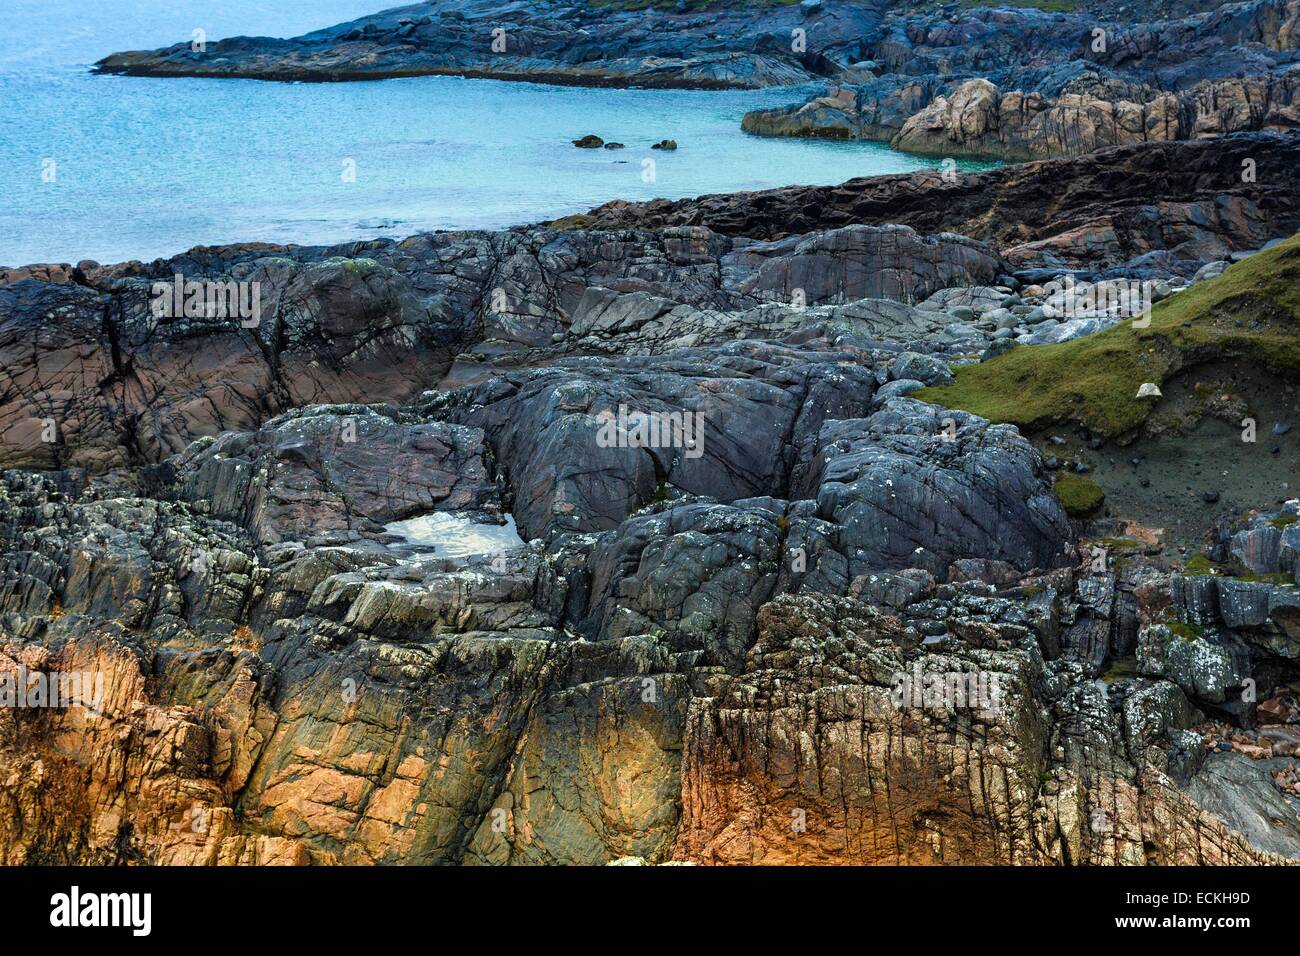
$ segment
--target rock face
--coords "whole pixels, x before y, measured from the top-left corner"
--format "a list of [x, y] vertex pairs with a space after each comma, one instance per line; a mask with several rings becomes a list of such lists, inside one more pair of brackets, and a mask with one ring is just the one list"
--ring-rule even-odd
[[374, 529], [386, 523], [437, 510], [499, 510], [499, 499], [492, 479], [490, 454], [481, 431], [440, 423], [407, 423], [368, 407], [329, 406], [320, 414], [290, 412], [255, 432], [227, 432], [215, 440], [200, 439], [167, 465], [185, 499], [206, 504], [206, 513], [243, 526], [259, 544], [295, 539], [302, 528], [319, 535], [361, 526]]
[[[948, 641], [941, 651], [915, 655], [899, 649], [899, 621], [852, 601], [785, 597], [769, 603], [760, 614], [760, 636], [743, 673], [718, 679], [713, 694], [693, 704], [687, 722], [682, 817], [675, 850], [677, 857], [722, 864], [781, 863], [925, 865], [976, 861], [1004, 864], [1222, 863], [1231, 860], [1275, 861], [1201, 809], [1158, 769], [1134, 770], [1121, 743], [1097, 726], [1080, 738], [1043, 716], [1035, 701], [1062, 663], [1045, 663], [1031, 631], [1012, 625], [985, 625], [978, 642]], [[913, 706], [907, 681], [932, 682], [950, 675], [977, 678], [998, 689], [989, 708]], [[1085, 722], [1105, 711], [1105, 701], [1076, 692], [1066, 706]], [[1206, 841], [1196, 848], [1186, 840], [1194, 832]]]
[[621, 10], [600, 3], [548, 1], [521, 5], [501, 0], [469, 0], [451, 7], [437, 2], [408, 5], [288, 40], [242, 37], [207, 43], [201, 51], [186, 43], [160, 50], [115, 53], [96, 65], [101, 72], [157, 76], [236, 76], [268, 80], [333, 81], [439, 74], [597, 86], [748, 88], [796, 84], [832, 73], [841, 64], [862, 58], [863, 38], [873, 31], [881, 16], [871, 5], [831, 0], [812, 9], [801, 6], [766, 6], [758, 11], [735, 4], [698, 12], [653, 9]]
[[1083, 15], [1048, 14], [1032, 9], [973, 10], [953, 15], [899, 12], [884, 18], [865, 63], [842, 71], [828, 92], [791, 107], [755, 111], [744, 116], [743, 128], [755, 134], [879, 140], [901, 150], [943, 157], [1047, 158], [1082, 154], [1106, 146], [1197, 138], [1249, 130], [1293, 130], [1300, 127], [1300, 56], [1295, 25], [1300, 8], [1294, 0], [1253, 0], [1178, 19], [1130, 25]]
[[[917, 302], [947, 284], [990, 281], [1004, 266], [994, 249], [960, 236], [920, 236], [907, 227], [853, 226], [774, 246], [735, 241], [703, 229], [567, 234], [538, 228], [525, 233], [450, 233], [330, 249], [228, 248], [220, 260], [201, 250], [146, 266], [135, 262], [60, 286], [32, 278], [0, 287], [0, 356], [8, 382], [0, 404], [0, 465], [47, 467], [70, 465], [94, 469], [158, 461], [197, 438], [255, 425], [287, 409], [315, 403], [408, 400], [443, 377], [457, 352], [487, 339], [527, 346], [548, 345], [568, 327], [597, 332], [595, 289], [671, 297], [673, 302], [699, 307], [745, 308], [771, 302], [817, 305], [876, 297]], [[155, 317], [156, 283], [171, 288], [179, 274], [189, 281], [255, 283], [264, 314], [256, 320], [205, 316]]]
[[[1210, 559], [1244, 566], [1239, 576], [1184, 573], [1147, 554], [1098, 569], [1051, 489], [1051, 467], [1016, 429], [907, 397], [1045, 317], [1021, 266], [1157, 271], [1170, 283], [1298, 224], [1294, 138], [1250, 133], [1193, 143], [1150, 144], [983, 174], [954, 191], [934, 177], [891, 177], [832, 188], [601, 208], [589, 228], [446, 233], [328, 248], [252, 246], [200, 249], [155, 264], [11, 269], [0, 286], [0, 766], [0, 860], [8, 864], [599, 864], [633, 857], [655, 863], [1264, 864], [1300, 861], [1300, 835], [1258, 823], [1293, 798], [1259, 768], [1224, 761], [1218, 725], [1235, 728], [1226, 749], [1272, 761], [1294, 753], [1291, 685], [1300, 675], [1294, 528], [1300, 502], [1220, 529]], [[161, 314], [156, 304], [193, 283], [257, 291], [256, 315]], [[1243, 156], [1270, 174], [1240, 182]]]
[[[1037, 260], [1089, 269], [1113, 265], [1150, 252], [1169, 251], [1179, 258], [1199, 259], [1225, 246], [1260, 247], [1276, 234], [1290, 234], [1300, 227], [1300, 209], [1289, 196], [1296, 191], [1300, 140], [1289, 134], [1236, 134], [1212, 141], [1153, 143], [1106, 149], [1075, 159], [1038, 162], [957, 176], [950, 182], [933, 172], [855, 180], [833, 187], [792, 187], [753, 193], [637, 203], [613, 202], [593, 209], [585, 224], [592, 229], [701, 225], [721, 234], [770, 239], [853, 223], [893, 222], [927, 232], [946, 230], [997, 243], [1005, 256], [1028, 267]], [[1243, 182], [1243, 163], [1249, 160], [1271, 171], [1272, 181]]]
[[842, 419], [824, 424], [813, 450], [803, 487], [817, 500], [818, 516], [839, 527], [837, 540], [847, 557], [850, 576], [872, 571], [922, 567], [944, 580], [953, 561], [970, 556], [1004, 562], [1024, 571], [1067, 563], [1061, 544], [1070, 534], [1056, 497], [1044, 492], [1033, 448], [1011, 428], [995, 426], [961, 412], [946, 412], [907, 398], [888, 399], [881, 410], [865, 420]]
[[[922, 110], [909, 117], [890, 144], [901, 150], [938, 155], [963, 155], [1032, 158], [1082, 154], [1106, 146], [1187, 138], [1180, 122], [1180, 103], [1173, 94], [1163, 94], [1148, 102], [1109, 101], [1078, 94], [1064, 94], [1052, 100], [1039, 94], [1002, 93], [988, 80], [971, 80], [956, 89], [950, 97], [938, 97]], [[1221, 127], [1219, 132], [1261, 128], [1262, 124]]]
[[[308, 403], [405, 397], [422, 385], [433, 384], [450, 363], [457, 329], [420, 302], [417, 292], [395, 270], [362, 257], [303, 262], [231, 248], [229, 261], [217, 264], [185, 256], [149, 267], [129, 263], [119, 275], [90, 280], [94, 285], [51, 285], [34, 279], [0, 287], [0, 356], [7, 382], [0, 419], [0, 463], [42, 467], [73, 465], [96, 469], [159, 459], [182, 450], [194, 438], [255, 424], [284, 409]], [[251, 319], [200, 315], [155, 316], [155, 282], [170, 289], [174, 273], [216, 282], [256, 283], [264, 315]]]
[[[1086, 583], [1116, 585], [1064, 568], [1005, 593], [977, 580], [938, 585], [928, 571], [901, 570], [888, 598], [880, 572], [859, 579], [848, 598], [823, 575], [795, 576], [790, 545], [800, 521], [831, 537], [834, 526], [795, 501], [669, 502], [597, 535], [556, 534], [545, 545], [459, 566], [438, 557], [414, 559], [362, 530], [347, 545], [298, 537], [259, 547], [245, 529], [201, 513], [204, 502], [180, 479], [154, 489], [178, 500], [145, 498], [108, 485], [58, 486], [64, 476], [6, 472], [0, 504], [6, 559], [4, 666], [38, 672], [91, 672], [105, 676], [96, 710], [7, 708], [0, 714], [5, 772], [20, 783], [0, 803], [0, 846], [7, 862], [301, 863], [596, 863], [627, 856], [711, 863], [1270, 863], [1300, 851], [1271, 833], [1269, 848], [1255, 848], [1171, 780], [1170, 752], [1195, 714], [1173, 683], [1148, 677], [1104, 691], [1060, 635]], [[1195, 790], [1228, 816], [1246, 809], [1210, 775]], [[1018, 579], [1021, 573], [992, 559], [967, 557], [965, 568]], [[368, 476], [353, 475], [339, 489], [348, 494]]]

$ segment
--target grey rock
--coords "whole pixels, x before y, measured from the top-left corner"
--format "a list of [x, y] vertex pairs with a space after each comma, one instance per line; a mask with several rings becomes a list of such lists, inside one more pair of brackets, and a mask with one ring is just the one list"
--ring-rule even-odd
[[927, 385], [939, 385], [951, 383], [955, 378], [946, 363], [933, 357], [915, 352], [904, 352], [895, 361], [892, 373], [897, 380], [918, 380]]
[[1241, 643], [1219, 632], [1207, 631], [1191, 637], [1181, 636], [1162, 623], [1145, 626], [1139, 634], [1137, 654], [1140, 673], [1165, 677], [1177, 684], [1193, 699], [1214, 703], [1224, 703], [1229, 693], [1243, 686], [1242, 682], [1249, 675], [1249, 654]]
[[895, 379], [880, 387], [876, 393], [876, 400], [881, 403], [893, 397], [902, 396], [926, 387], [926, 383], [916, 379]]
[[1027, 344], [1038, 345], [1065, 342], [1101, 331], [1115, 324], [1114, 320], [1095, 318], [1088, 319], [1072, 319], [1059, 324], [1053, 324], [1046, 321], [1038, 324], [1035, 331], [1028, 339]]
[[1237, 752], [1208, 755], [1201, 770], [1188, 785], [1188, 792], [1204, 808], [1222, 819], [1259, 849], [1300, 861], [1300, 824], [1296, 823], [1294, 807], [1281, 795], [1268, 777], [1270, 768], [1283, 764], [1282, 760], [1257, 762]]
[[1132, 692], [1124, 701], [1123, 714], [1126, 742], [1130, 755], [1137, 761], [1148, 746], [1163, 744], [1171, 732], [1187, 729], [1194, 723], [1197, 713], [1181, 689], [1170, 681], [1156, 681], [1145, 684]]
[[[807, 472], [798, 485], [802, 495], [817, 499], [818, 516], [839, 526], [838, 547], [849, 558], [850, 573], [918, 567], [942, 577], [954, 561], [968, 557], [1000, 559], [1022, 570], [1062, 566], [1073, 548], [1069, 521], [1043, 482], [1033, 450], [1013, 429], [996, 426], [962, 412], [950, 412], [898, 397], [864, 421], [828, 421], [821, 430]], [[943, 420], [953, 421], [957, 437], [952, 441], [944, 437]]]

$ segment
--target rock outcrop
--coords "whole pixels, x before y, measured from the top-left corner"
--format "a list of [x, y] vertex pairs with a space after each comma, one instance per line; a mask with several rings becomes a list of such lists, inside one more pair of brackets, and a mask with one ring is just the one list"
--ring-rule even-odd
[[1294, 134], [1235, 134], [1215, 140], [1143, 144], [1105, 149], [1074, 159], [1036, 162], [944, 177], [938, 171], [859, 179], [830, 187], [789, 187], [759, 192], [635, 203], [615, 201], [593, 209], [582, 225], [593, 229], [701, 226], [725, 235], [772, 239], [856, 223], [898, 223], [925, 233], [945, 230], [996, 243], [1006, 257], [1029, 267], [1039, 264], [1093, 270], [1154, 253], [1190, 259], [1228, 258], [1232, 251], [1254, 249], [1300, 228], [1300, 210], [1291, 197], [1296, 191], [1300, 141]]
[[[99, 72], [154, 76], [238, 77], [288, 81], [334, 81], [437, 74], [597, 86], [755, 88], [831, 80], [830, 88], [797, 105], [748, 113], [742, 127], [753, 134], [882, 140], [899, 149], [943, 157], [967, 156], [1024, 159], [1076, 155], [1107, 146], [1300, 127], [1300, 0], [1249, 0], [1208, 10], [1168, 10], [1102, 3], [1089, 12], [1050, 13], [1029, 7], [967, 9], [951, 5], [930, 9], [841, 0], [791, 5], [728, 3], [694, 11], [687, 6], [625, 10], [605, 4], [553, 0], [521, 6], [499, 0], [475, 0], [448, 8], [435, 2], [409, 5], [291, 39], [243, 37], [108, 55], [95, 66]], [[1174, 17], [1132, 22], [1141, 15]], [[578, 145], [602, 145], [590, 135]]]
[[[1296, 796], [1283, 766], [1299, 748], [1296, 502], [1219, 528], [1207, 557], [1221, 574], [1194, 573], [1152, 547], [1100, 562], [1052, 489], [1053, 463], [1014, 428], [912, 398], [998, 347], [1035, 348], [1051, 301], [1037, 273], [1159, 276], [1167, 292], [1205, 279], [1209, 260], [1249, 251], [1300, 225], [1295, 136], [1259, 133], [1127, 147], [965, 177], [957, 186], [922, 175], [741, 196], [601, 207], [586, 228], [444, 233], [327, 248], [210, 247], [151, 263], [16, 268], [0, 287], [0, 780], [0, 859], [9, 864], [596, 864], [635, 858], [655, 863], [1270, 864], [1300, 861], [1300, 832], [1291, 824]], [[193, 284], [255, 295], [252, 315], [165, 308]], [[1242, 159], [1256, 161], [1259, 181], [1242, 182]]]
[[791, 107], [754, 111], [744, 116], [743, 129], [756, 134], [884, 141], [901, 150], [940, 157], [1047, 158], [1082, 154], [1107, 146], [1197, 138], [1249, 130], [1287, 131], [1300, 128], [1300, 55], [1295, 25], [1300, 14], [1295, 0], [1253, 0], [1174, 20], [1128, 24], [1076, 14], [1049, 14], [1034, 10], [974, 10], [952, 15], [899, 13], [885, 20], [868, 61], [839, 75], [828, 91]]
[[817, 4], [768, 6], [725, 5], [705, 11], [649, 9], [625, 10], [606, 4], [557, 0], [521, 5], [503, 0], [471, 0], [451, 6], [435, 2], [407, 5], [289, 40], [241, 37], [206, 43], [201, 50], [188, 42], [161, 50], [115, 53], [96, 64], [100, 72], [156, 76], [234, 76], [266, 80], [337, 81], [420, 75], [452, 75], [595, 86], [674, 87], [708, 89], [761, 87], [796, 84], [833, 73], [839, 65], [861, 58], [863, 38], [873, 32], [881, 14], [871, 5], [835, 0]]

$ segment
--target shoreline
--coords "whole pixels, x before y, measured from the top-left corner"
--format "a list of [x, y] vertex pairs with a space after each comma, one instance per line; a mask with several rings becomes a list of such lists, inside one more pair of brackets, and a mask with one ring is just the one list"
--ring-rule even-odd
[[[705, 225], [736, 237], [774, 239], [815, 228], [861, 221], [912, 224], [931, 231], [963, 231], [961, 215], [978, 218], [978, 202], [971, 205], [969, 197], [992, 185], [1010, 189], [999, 180], [1015, 180], [1019, 175], [1039, 183], [1051, 180], [1050, 170], [1061, 169], [1072, 176], [1092, 163], [1102, 170], [1110, 163], [1166, 150], [1197, 156], [1218, 153], [1245, 156], [1241, 143], [1269, 143], [1269, 149], [1276, 150], [1278, 166], [1300, 156], [1300, 135], [1249, 132], [1187, 143], [1153, 143], [1104, 148], [1084, 157], [1068, 157], [995, 165], [991, 170], [963, 171], [951, 182], [944, 180], [943, 172], [930, 166], [911, 172], [854, 178], [831, 186], [781, 186], [758, 190], [712, 192], [681, 199], [609, 200], [583, 212], [499, 228], [439, 229], [400, 236], [349, 239], [331, 243], [263, 242], [261, 240], [200, 244], [178, 252], [150, 259], [126, 259], [106, 264], [81, 259], [80, 262], [28, 262], [26, 265], [0, 267], [0, 282], [18, 282], [20, 275], [47, 269], [70, 274], [83, 263], [91, 262], [96, 271], [144, 267], [189, 256], [217, 254], [227, 250], [303, 251], [305, 253], [367, 246], [387, 246], [436, 235], [507, 234], [552, 227], [558, 231], [631, 228], [661, 229], [667, 226]], [[836, 203], [820, 218], [792, 215], [782, 223], [779, 206]], [[1142, 187], [1130, 183], [1118, 189], [1114, 199], [1122, 203], [1140, 199]], [[957, 206], [937, 205], [927, 199], [927, 191], [946, 192]], [[996, 232], [988, 236], [1005, 239], [1012, 234], [1004, 229], [1000, 236]], [[1027, 217], [1032, 215], [1029, 202], [1022, 207]], [[984, 237], [979, 229], [968, 234]]]
[[[1016, 7], [882, 8], [849, 0], [809, 0], [797, 6], [728, 6], [708, 14], [651, 10], [635, 14], [580, 3], [572, 8], [546, 2], [524, 11], [485, 0], [469, 16], [431, 6], [392, 10], [292, 39], [238, 37], [195, 51], [183, 46], [112, 54], [95, 64], [96, 72], [151, 76], [233, 76], [270, 81], [337, 81], [421, 75], [455, 75], [595, 87], [721, 90], [825, 83], [826, 89], [801, 103], [747, 113], [741, 128], [755, 135], [877, 140], [920, 155], [1020, 160], [1086, 153], [1097, 148], [1143, 141], [1188, 139], [1229, 132], [1300, 129], [1300, 53], [1294, 23], [1300, 14], [1300, 0], [1251, 0], [1203, 9], [1177, 19], [1144, 22], [1124, 17], [1122, 4], [1100, 17]], [[588, 42], [593, 32], [604, 36], [614, 52]]]

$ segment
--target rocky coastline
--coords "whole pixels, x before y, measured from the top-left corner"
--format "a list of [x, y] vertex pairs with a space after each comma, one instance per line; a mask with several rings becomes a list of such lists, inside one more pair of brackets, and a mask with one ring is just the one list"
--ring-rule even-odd
[[[450, 75], [588, 86], [717, 89], [794, 85], [834, 74], [838, 62], [855, 55], [882, 15], [870, 4], [840, 2], [781, 5], [724, 4], [706, 10], [624, 9], [621, 5], [554, 0], [523, 4], [502, 0], [467, 0], [453, 4], [438, 2], [407, 5], [292, 39], [241, 37], [205, 44], [201, 50], [188, 42], [160, 50], [113, 53], [96, 64], [97, 71], [130, 75], [234, 77], [282, 81], [331, 82], [423, 75]], [[802, 42], [792, 43], [793, 31], [802, 31]]]
[[[813, 187], [607, 205], [552, 223], [316, 247], [262, 244], [199, 248], [155, 262], [36, 264], [0, 270], [0, 671], [104, 674], [104, 696], [91, 707], [0, 707], [0, 860], [7, 864], [813, 864], [1278, 865], [1300, 863], [1300, 299], [1300, 135], [1264, 124], [1210, 136], [1161, 136], [975, 173], [934, 170]], [[396, 68], [376, 51], [396, 32], [414, 49], [451, 14], [418, 4], [294, 41], [221, 41], [204, 74], [329, 79]], [[830, 1], [772, 8], [773, 28], [833, 16], [841, 39], [796, 66], [758, 45], [722, 70], [706, 44], [656, 76], [747, 83], [792, 74], [838, 76], [879, 49], [865, 41], [892, 20], [933, 15]], [[584, 59], [576, 20], [561, 49], [591, 74], [624, 84], [661, 35], [631, 36], [608, 61]], [[198, 68], [177, 51], [110, 58], [104, 69], [167, 76]], [[508, 70], [534, 79], [554, 52], [540, 45]], [[583, 8], [543, 4], [512, 12], [528, 22]], [[1219, 8], [1247, 37], [1263, 16]], [[701, 18], [754, 25], [743, 5]], [[1142, 310], [1109, 292], [1142, 288]]]
[[1200, 138], [1247, 130], [1285, 131], [1300, 128], [1300, 6], [1292, 0], [1250, 0], [1171, 20], [1131, 24], [1106, 17], [1015, 9], [964, 10], [954, 4], [939, 15], [898, 15], [885, 21], [870, 57], [839, 72], [825, 92], [792, 107], [747, 113], [742, 128], [754, 134], [882, 141], [899, 150], [943, 157], [989, 157], [1018, 160], [1080, 155], [1105, 146]]
[[1020, 160], [1078, 155], [1106, 146], [1201, 138], [1233, 132], [1300, 129], [1300, 0], [1260, 0], [1168, 10], [1104, 3], [1076, 12], [1046, 12], [1030, 6], [972, 8], [955, 3], [930, 6], [854, 0], [806, 0], [800, 4], [726, 3], [696, 10], [685, 4], [641, 9], [559, 0], [523, 6], [498, 0], [427, 4], [399, 8], [292, 39], [244, 38], [112, 54], [95, 64], [99, 72], [158, 77], [234, 77], [282, 81], [342, 81], [424, 75], [453, 75], [588, 86], [715, 89], [789, 86], [826, 81], [826, 89], [790, 107], [748, 113], [741, 126], [756, 135], [876, 140], [903, 151], [935, 156]]

